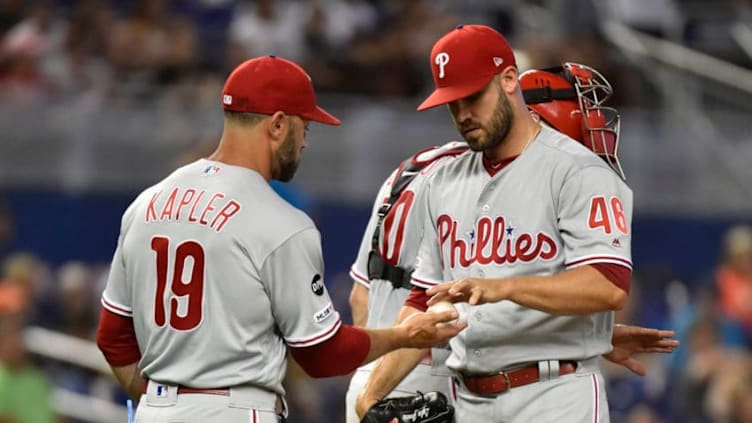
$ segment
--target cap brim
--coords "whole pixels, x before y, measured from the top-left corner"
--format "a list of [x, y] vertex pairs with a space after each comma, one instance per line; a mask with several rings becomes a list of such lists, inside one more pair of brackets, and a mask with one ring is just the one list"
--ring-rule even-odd
[[301, 114], [303, 118], [325, 124], [334, 126], [341, 125], [341, 121], [337, 118], [324, 110], [322, 107], [316, 106], [313, 111], [307, 113]]
[[438, 88], [417, 107], [417, 111], [421, 111], [442, 105], [471, 95], [479, 91], [489, 83], [493, 79], [496, 74], [492, 74], [487, 76], [474, 80], [451, 86]]

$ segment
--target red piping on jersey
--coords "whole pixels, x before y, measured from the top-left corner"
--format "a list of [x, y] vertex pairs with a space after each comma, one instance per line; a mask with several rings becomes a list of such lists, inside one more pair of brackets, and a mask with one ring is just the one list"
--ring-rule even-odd
[[364, 285], [368, 288], [370, 287], [370, 280], [354, 270], [354, 268], [351, 268], [350, 273], [351, 278], [355, 280], [355, 281]]
[[418, 284], [430, 286], [434, 286], [439, 284], [439, 282], [435, 282], [417, 278], [413, 276], [411, 279], [411, 280], [415, 286], [415, 282], [419, 283]]
[[595, 374], [592, 375], [592, 376], [594, 387], [594, 397], [595, 401], [594, 412], [594, 423], [598, 423], [599, 418], [598, 411], [598, 385], [597, 378]]
[[132, 318], [122, 316], [104, 308], [100, 312], [99, 326], [97, 330], [96, 341], [106, 360], [111, 366], [116, 367], [128, 365], [139, 361], [141, 356], [136, 337]]
[[342, 325], [335, 335], [324, 342], [308, 347], [290, 348], [291, 355], [309, 376], [316, 378], [329, 377], [348, 374], [358, 368], [363, 362], [370, 351], [371, 343], [370, 337], [365, 330], [348, 325]]
[[609, 260], [617, 262], [624, 266], [628, 267], [631, 271], [632, 267], [632, 263], [628, 260], [619, 257], [611, 256], [590, 256], [572, 262], [566, 263], [566, 267], [571, 267], [576, 265], [585, 263], [594, 264], [589, 262], [603, 262]]
[[341, 321], [342, 320], [338, 319], [331, 328], [322, 334], [309, 339], [294, 341], [285, 340], [288, 346], [295, 347], [304, 347], [308, 345], [301, 345], [303, 344], [308, 344], [315, 343], [322, 338], [326, 338], [332, 335], [341, 325]]
[[418, 286], [413, 286], [408, 297], [405, 301], [405, 305], [410, 306], [418, 310], [425, 312], [428, 308], [427, 301], [431, 298], [426, 293], [426, 289]]
[[107, 300], [104, 294], [101, 298], [102, 305], [114, 313], [125, 316], [132, 316], [132, 310], [123, 307], [115, 304]]

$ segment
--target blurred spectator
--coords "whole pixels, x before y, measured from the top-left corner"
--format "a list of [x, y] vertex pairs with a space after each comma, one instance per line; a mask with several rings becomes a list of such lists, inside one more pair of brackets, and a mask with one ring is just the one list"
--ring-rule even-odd
[[17, 104], [35, 105], [54, 96], [55, 88], [50, 78], [45, 74], [43, 66], [44, 59], [55, 53], [61, 31], [61, 25], [50, 6], [45, 2], [40, 1], [31, 7], [27, 17], [10, 28], [0, 44], [0, 91], [5, 99]]
[[73, 7], [62, 42], [60, 58], [56, 63], [50, 66], [50, 73], [55, 78], [56, 84], [65, 94], [73, 95], [94, 93], [102, 94], [105, 89], [110, 73], [110, 68], [107, 59], [107, 41], [114, 19], [113, 12], [106, 0], [80, 0]]
[[194, 71], [198, 61], [196, 56], [197, 50], [196, 31], [191, 21], [168, 16], [170, 0], [137, 0], [132, 15], [115, 23], [109, 39], [108, 55], [115, 72], [115, 79], [121, 83], [126, 95], [134, 95], [140, 98], [150, 99], [158, 95], [157, 86], [172, 84]]
[[251, 57], [265, 55], [277, 55], [298, 62], [304, 63], [307, 55], [304, 37], [306, 23], [309, 16], [305, 7], [300, 1], [250, 0], [242, 0], [237, 6], [231, 23], [228, 30], [229, 54], [229, 64], [231, 68]]
[[2, 314], [0, 309], [0, 422], [6, 423], [50, 423], [55, 421], [55, 416], [51, 406], [50, 387], [43, 373], [30, 362], [23, 341], [23, 320], [17, 315]]
[[[310, 67], [311, 73], [319, 86], [330, 91], [378, 96], [417, 96], [424, 91], [430, 69], [426, 62], [434, 41], [460, 22], [457, 17], [423, 0], [418, 0], [407, 2], [395, 0], [384, 0], [380, 5], [378, 20], [370, 27], [371, 31], [367, 31], [354, 38], [349, 44], [340, 49], [333, 48], [324, 69], [314, 66]], [[323, 19], [336, 19], [336, 16], [323, 16]]]
[[746, 371], [738, 375], [736, 383], [731, 392], [730, 397], [730, 401], [731, 407], [729, 419], [729, 423], [752, 423], [752, 366], [747, 362]]
[[752, 226], [734, 226], [726, 233], [723, 240], [721, 256], [721, 262], [716, 271], [716, 282], [719, 295], [720, 307], [723, 313], [743, 326], [749, 341], [752, 337]]
[[739, 352], [724, 345], [721, 338], [721, 326], [718, 317], [713, 314], [712, 308], [701, 311], [690, 329], [688, 342], [681, 348], [686, 348], [688, 357], [684, 368], [673, 383], [673, 403], [677, 421], [692, 423], [706, 423], [722, 421], [728, 416], [731, 405], [729, 401], [729, 383], [739, 371], [741, 361]]
[[331, 0], [327, 1], [315, 0], [309, 0], [310, 12], [310, 18], [307, 24], [306, 32], [307, 43], [313, 55], [320, 56], [332, 56], [337, 55], [339, 49], [345, 47], [355, 39], [374, 30], [378, 20], [378, 13], [373, 5], [364, 0]]
[[92, 290], [94, 283], [93, 275], [88, 266], [80, 262], [67, 262], [58, 271], [58, 280], [60, 287], [60, 297], [62, 317], [62, 331], [67, 334], [86, 339], [93, 340], [97, 321], [95, 311], [92, 307]]
[[56, 290], [47, 264], [33, 254], [21, 252], [17, 252], [8, 256], [3, 263], [3, 277], [6, 282], [18, 285], [25, 298], [25, 302], [29, 304], [28, 311], [28, 322], [49, 328], [56, 327], [60, 322], [59, 307], [56, 297]]

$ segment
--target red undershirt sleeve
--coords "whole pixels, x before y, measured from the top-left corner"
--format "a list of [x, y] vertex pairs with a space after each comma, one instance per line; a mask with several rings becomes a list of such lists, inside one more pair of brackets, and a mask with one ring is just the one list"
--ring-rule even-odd
[[111, 366], [116, 367], [128, 365], [136, 362], [140, 360], [141, 356], [136, 337], [132, 318], [119, 315], [102, 308], [96, 336], [97, 345], [102, 352], [106, 360]]
[[428, 307], [427, 302], [430, 298], [426, 293], [426, 289], [421, 287], [413, 286], [409, 295], [405, 302], [405, 305], [410, 306], [425, 313]]
[[623, 290], [628, 294], [631, 286], [631, 270], [624, 266], [611, 263], [593, 263], [595, 264], [589, 264], [601, 273], [615, 285]]
[[361, 365], [370, 351], [371, 341], [367, 332], [363, 329], [343, 324], [334, 336], [325, 341], [315, 345], [306, 347], [289, 347], [291, 355], [309, 376], [316, 378], [330, 377], [348, 374], [353, 371]]

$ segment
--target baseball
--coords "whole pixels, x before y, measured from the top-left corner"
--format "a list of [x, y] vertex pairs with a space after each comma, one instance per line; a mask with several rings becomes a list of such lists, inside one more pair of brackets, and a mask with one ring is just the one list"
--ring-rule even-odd
[[[426, 312], [436, 312], [438, 313], [448, 311], [453, 311], [451, 310], [457, 311], [457, 310], [453, 303], [443, 300], [445, 301], [440, 301], [429, 306]], [[453, 323], [457, 321], [457, 319], [450, 321], [446, 323]], [[458, 314], [459, 316], [459, 311]]]

